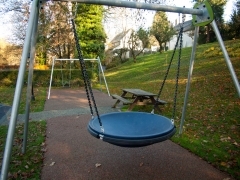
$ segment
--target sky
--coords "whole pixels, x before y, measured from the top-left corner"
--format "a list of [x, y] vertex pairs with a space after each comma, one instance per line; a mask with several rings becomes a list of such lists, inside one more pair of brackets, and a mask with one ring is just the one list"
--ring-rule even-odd
[[[11, 22], [11, 16], [5, 15], [1, 15], [0, 26], [0, 39], [6, 39], [6, 37], [11, 36], [11, 25], [10, 20]], [[232, 12], [232, 8], [236, 0], [228, 0], [228, 2], [225, 8], [225, 13], [224, 15], [225, 21], [228, 21]], [[174, 3], [177, 7], [181, 7], [185, 6], [187, 8], [192, 8], [192, 3], [190, 3], [190, 0], [184, 0], [178, 1], [180, 0], [175, 0]], [[179, 17], [178, 13], [167, 13], [169, 20], [174, 23], [176, 19], [179, 19]], [[151, 26], [154, 14], [155, 13], [151, 13], [147, 15], [148, 19], [149, 17], [148, 24], [145, 25], [149, 27]], [[187, 20], [191, 19], [191, 15], [187, 15], [186, 20]], [[113, 35], [116, 34], [115, 32], [112, 32]], [[173, 5], [172, 3], [171, 6]]]
[[[232, 12], [232, 7], [234, 6], [234, 2], [237, 0], [228, 0], [228, 1], [224, 9], [225, 9], [224, 11], [224, 15], [223, 15], [225, 22], [229, 21], [230, 20], [230, 16]], [[189, 1], [191, 0], [175, 0], [174, 5], [177, 7], [181, 7], [185, 6], [185, 8], [192, 8], [193, 6], [193, 4]], [[176, 19], [179, 19], [179, 14], [177, 13], [166, 13], [168, 14], [168, 18], [171, 22], [175, 22]], [[188, 20], [192, 19], [192, 15], [186, 15], [186, 20]]]
[[0, 31], [0, 39], [3, 38], [3, 39], [6, 38], [6, 37], [11, 35], [11, 31], [10, 30], [11, 28], [10, 17], [6, 15], [1, 15], [1, 19], [3, 20], [0, 20], [0, 28], [1, 26]]

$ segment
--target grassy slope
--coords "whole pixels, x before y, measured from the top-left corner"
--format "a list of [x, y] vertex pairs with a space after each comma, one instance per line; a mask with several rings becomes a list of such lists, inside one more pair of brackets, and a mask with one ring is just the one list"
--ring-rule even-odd
[[[229, 71], [217, 42], [212, 44], [198, 46], [197, 50], [187, 110], [184, 128], [184, 134], [181, 136], [175, 135], [172, 140], [196, 154], [220, 169], [232, 174], [235, 178], [240, 179], [240, 175], [239, 171], [240, 167], [240, 121], [240, 101], [230, 75]], [[110, 92], [120, 94], [122, 88], [138, 88], [157, 93], [166, 71], [167, 66], [172, 55], [172, 50], [166, 53], [142, 56], [137, 59], [137, 63], [129, 61], [115, 68], [106, 71], [105, 75], [109, 86]], [[178, 128], [181, 117], [188, 72], [191, 48], [184, 48], [182, 52], [182, 58], [179, 81], [179, 89], [175, 122]], [[163, 109], [163, 116], [171, 117], [175, 85], [175, 77], [177, 53], [169, 75], [160, 98], [169, 102]], [[240, 40], [230, 41], [225, 44], [238, 78], [240, 80]], [[140, 110], [150, 111], [150, 108]]]

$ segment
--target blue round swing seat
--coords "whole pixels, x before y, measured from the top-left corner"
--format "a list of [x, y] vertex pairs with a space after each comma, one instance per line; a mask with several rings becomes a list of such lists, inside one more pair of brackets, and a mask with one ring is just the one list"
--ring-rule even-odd
[[123, 147], [140, 147], [149, 145], [163, 141], [168, 139], [172, 137], [176, 132], [176, 128], [171, 120], [163, 116], [150, 113], [140, 112], [115, 112], [101, 115], [100, 117], [104, 130], [102, 133], [98, 118], [98, 117], [93, 118], [88, 125], [88, 130], [91, 135], [97, 138], [99, 138], [108, 143]]

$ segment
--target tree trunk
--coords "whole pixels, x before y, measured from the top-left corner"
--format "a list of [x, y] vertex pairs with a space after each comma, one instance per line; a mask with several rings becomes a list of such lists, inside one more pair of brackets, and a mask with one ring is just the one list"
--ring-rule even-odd
[[207, 28], [206, 31], [207, 31], [206, 34], [207, 32], [206, 43], [208, 43], [210, 42], [210, 26], [208, 24], [206, 27]]
[[131, 53], [133, 58], [134, 63], [136, 63], [136, 55], [133, 49], [131, 49]]
[[159, 43], [160, 47], [159, 52], [162, 53], [163, 48], [162, 43], [163, 42]]

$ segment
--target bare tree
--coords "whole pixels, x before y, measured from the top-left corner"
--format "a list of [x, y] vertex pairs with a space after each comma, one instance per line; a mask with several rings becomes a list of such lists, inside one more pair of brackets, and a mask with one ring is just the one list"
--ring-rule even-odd
[[71, 25], [69, 19], [70, 11], [71, 11], [68, 7], [68, 3], [66, 2], [54, 2], [47, 4], [47, 5], [42, 11], [40, 18], [39, 34], [38, 41], [38, 45], [39, 53], [37, 54], [38, 58], [37, 58], [40, 63], [42, 64], [46, 64], [47, 56], [47, 55], [51, 56], [55, 56], [58, 58], [71, 58], [74, 52], [74, 43]]
[[28, 0], [17, 0], [19, 1], [13, 0], [5, 0], [1, 2], [0, 5], [0, 14], [3, 14], [14, 11], [15, 12], [23, 12], [24, 10], [24, 8], [23, 7], [30, 3]]
[[[23, 44], [25, 36], [26, 28], [28, 20], [29, 12], [29, 8], [30, 2], [26, 0], [21, 0], [17, 1], [11, 0], [5, 0], [0, 6], [0, 14], [7, 16], [11, 16], [8, 20], [8, 22], [4, 22], [6, 21], [3, 19], [1, 20], [5, 23], [8, 23], [8, 24], [11, 23], [12, 28], [10, 30], [12, 35], [8, 38], [8, 41], [14, 44], [21, 45]], [[10, 22], [9, 23], [9, 20], [10, 18]]]

